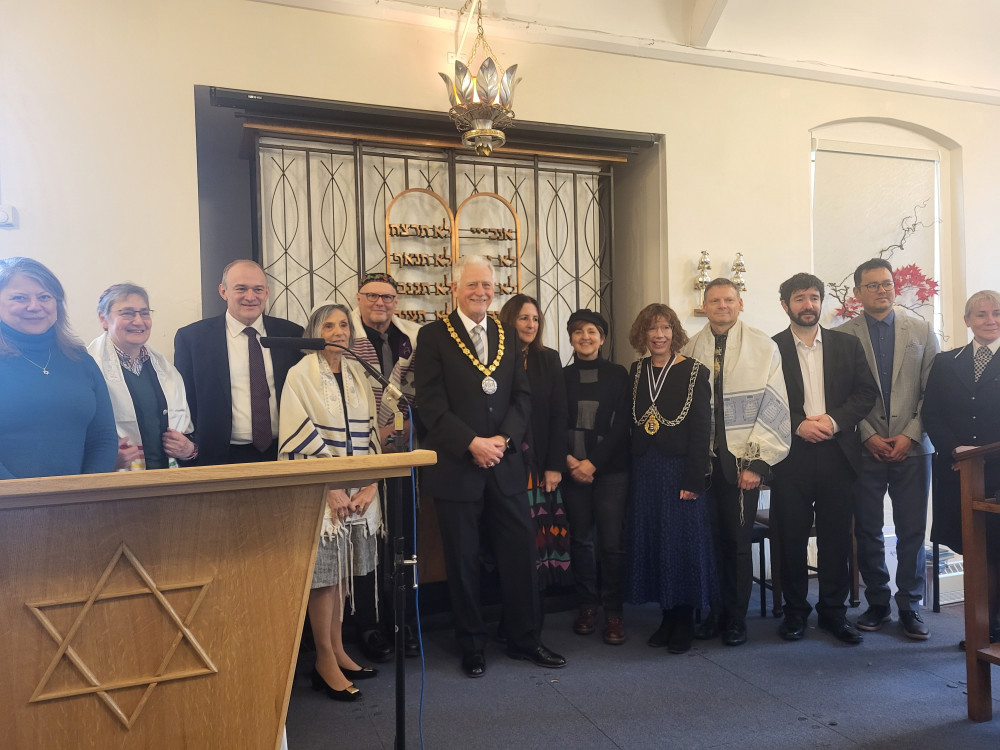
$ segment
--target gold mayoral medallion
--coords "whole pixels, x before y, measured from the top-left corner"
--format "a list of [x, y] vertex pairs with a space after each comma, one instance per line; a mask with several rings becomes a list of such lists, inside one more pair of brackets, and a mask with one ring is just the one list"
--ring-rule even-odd
[[645, 431], [650, 435], [654, 435], [658, 432], [660, 425], [658, 421], [654, 415], [650, 415], [644, 425]]
[[493, 317], [498, 329], [498, 347], [496, 355], [493, 361], [487, 365], [479, 361], [475, 354], [469, 349], [461, 339], [453, 326], [449, 317], [445, 315], [443, 319], [450, 336], [462, 352], [481, 373], [485, 376], [481, 383], [482, 390], [488, 395], [494, 395], [498, 389], [498, 384], [496, 379], [491, 376], [498, 367], [505, 353], [505, 335], [504, 328], [491, 312], [490, 317]]

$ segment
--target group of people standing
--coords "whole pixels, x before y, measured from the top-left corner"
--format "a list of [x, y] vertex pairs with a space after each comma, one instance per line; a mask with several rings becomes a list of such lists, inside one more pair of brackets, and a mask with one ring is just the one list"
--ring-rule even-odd
[[[751, 537], [762, 485], [771, 488], [770, 514], [785, 604], [780, 636], [791, 641], [803, 638], [809, 613], [807, 546], [814, 525], [818, 544], [819, 626], [843, 642], [856, 643], [891, 619], [881, 511], [888, 490], [897, 534], [896, 610], [905, 635], [924, 640], [930, 633], [918, 610], [924, 587], [924, 537], [932, 454], [937, 447], [933, 538], [961, 551], [954, 451], [1000, 440], [1000, 295], [988, 290], [971, 296], [964, 315], [974, 342], [944, 355], [928, 322], [895, 306], [892, 267], [880, 258], [860, 264], [853, 279], [864, 313], [833, 331], [819, 326], [825, 284], [811, 274], [796, 274], [780, 285], [779, 299], [791, 325], [772, 338], [742, 322], [743, 298], [729, 279], [715, 279], [704, 291], [705, 328], [689, 339], [676, 313], [664, 303], [645, 306], [632, 325], [628, 340], [639, 356], [628, 371], [600, 355], [609, 332], [605, 317], [587, 308], [573, 312], [566, 325], [574, 359], [566, 366], [541, 343], [545, 317], [536, 299], [517, 294], [493, 317], [495, 270], [487, 258], [466, 255], [454, 269], [455, 311], [421, 328], [396, 316], [397, 283], [385, 273], [362, 277], [355, 309], [325, 302], [311, 312], [306, 327], [263, 314], [269, 291], [265, 272], [252, 260], [230, 263], [218, 288], [228, 311], [179, 329], [172, 363], [148, 345], [153, 319], [147, 292], [134, 284], [115, 284], [100, 296], [97, 316], [105, 332], [85, 349], [67, 326], [64, 290], [50, 270], [28, 258], [0, 259], [0, 382], [9, 396], [1, 405], [0, 478], [369, 454], [393, 449], [392, 413], [356, 358], [375, 368], [413, 402], [421, 444], [438, 452], [438, 463], [422, 471], [422, 488], [435, 502], [463, 672], [473, 678], [485, 675], [487, 632], [479, 601], [481, 549], [488, 546], [496, 562], [504, 608], [502, 635], [507, 656], [554, 669], [567, 662], [543, 644], [540, 585], [573, 581], [580, 599], [573, 630], [617, 646], [626, 640], [623, 603], [658, 603], [664, 616], [647, 643], [683, 654], [697, 637], [742, 645], [752, 584]], [[413, 541], [413, 513], [388, 518], [378, 482], [349, 490], [329, 490], [308, 610], [317, 653], [312, 686], [339, 701], [358, 700], [357, 682], [378, 672], [358, 664], [345, 650], [341, 630], [346, 594], [352, 591], [366, 655], [376, 662], [392, 655], [374, 601], [390, 602], [377, 562], [385, 556], [385, 526]], [[852, 624], [846, 617], [852, 518], [869, 608]], [[301, 337], [325, 339], [323, 351], [260, 347], [260, 337]], [[990, 554], [992, 636], [1000, 638], [1000, 554]], [[987, 469], [987, 490], [1000, 486], [1000, 466]], [[419, 655], [419, 642], [407, 626], [406, 655]], [[57, 452], [46, 448], [53, 433], [63, 436]], [[389, 491], [413, 492], [404, 482]]]

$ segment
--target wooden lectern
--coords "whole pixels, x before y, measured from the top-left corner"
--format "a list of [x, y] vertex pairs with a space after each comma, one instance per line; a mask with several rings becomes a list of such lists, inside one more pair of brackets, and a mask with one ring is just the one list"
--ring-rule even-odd
[[985, 461], [1000, 460], [1000, 443], [993, 444], [955, 453], [954, 459], [961, 473], [961, 507], [964, 585], [965, 589], [965, 615], [968, 715], [971, 720], [979, 722], [992, 720], [991, 678], [990, 669], [991, 664], [1000, 664], [1000, 644], [989, 644], [989, 611], [987, 591], [986, 513], [1000, 513], [1000, 505], [995, 498], [985, 498]]
[[280, 744], [314, 564], [327, 487], [354, 487], [377, 478], [409, 475], [410, 467], [431, 464], [437, 459], [431, 450], [399, 454], [0, 481], [0, 621], [4, 628], [0, 664], [0, 731], [4, 747], [53, 750], [113, 749], [276, 750]]

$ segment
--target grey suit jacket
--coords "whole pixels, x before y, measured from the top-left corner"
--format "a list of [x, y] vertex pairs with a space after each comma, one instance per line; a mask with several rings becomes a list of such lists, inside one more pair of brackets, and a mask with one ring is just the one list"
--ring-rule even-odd
[[923, 455], [933, 453], [934, 449], [923, 429], [920, 415], [924, 390], [933, 360], [940, 350], [938, 338], [927, 321], [897, 306], [895, 310], [895, 341], [890, 402], [891, 414], [886, 414], [874, 353], [865, 316], [861, 314], [835, 329], [855, 336], [860, 340], [871, 371], [880, 389], [874, 408], [858, 426], [862, 443], [875, 434], [885, 438], [902, 434], [916, 442], [910, 455]]

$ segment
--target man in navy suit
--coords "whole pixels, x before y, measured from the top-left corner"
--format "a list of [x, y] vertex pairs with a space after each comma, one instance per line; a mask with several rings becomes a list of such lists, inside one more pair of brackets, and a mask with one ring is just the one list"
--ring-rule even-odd
[[486, 534], [496, 558], [503, 599], [508, 656], [548, 668], [563, 667], [566, 660], [543, 646], [539, 638], [541, 615], [537, 588], [535, 534], [526, 492], [527, 477], [521, 448], [530, 417], [530, 393], [521, 348], [514, 330], [506, 331], [486, 313], [494, 297], [495, 275], [491, 262], [482, 256], [464, 256], [454, 270], [457, 309], [445, 318], [428, 324], [419, 331], [415, 375], [416, 396], [427, 433], [427, 446], [438, 452], [437, 464], [423, 470], [423, 489], [433, 497], [440, 527], [457, 640], [463, 652], [462, 669], [469, 678], [485, 674], [486, 629], [480, 610], [480, 533]]
[[824, 283], [812, 274], [798, 273], [780, 285], [781, 304], [791, 321], [790, 326], [773, 337], [780, 354], [788, 399], [793, 437], [788, 457], [775, 467], [771, 488], [771, 515], [778, 538], [785, 618], [778, 632], [785, 640], [801, 640], [812, 606], [807, 602], [808, 586], [807, 550], [811, 527], [815, 524], [818, 549], [819, 599], [816, 607], [820, 626], [844, 643], [859, 644], [864, 638], [846, 618], [846, 602], [850, 588], [851, 521], [854, 502], [854, 483], [861, 470], [861, 442], [857, 427], [873, 408], [878, 392], [859, 339], [849, 334], [823, 329], [818, 325], [824, 294]]
[[174, 346], [174, 362], [184, 381], [199, 452], [196, 464], [207, 465], [273, 460], [277, 457], [277, 407], [287, 372], [303, 355], [296, 349], [265, 349], [258, 344], [260, 336], [301, 337], [303, 329], [295, 323], [263, 314], [269, 290], [263, 269], [252, 260], [237, 260], [224, 269], [219, 294], [227, 302], [227, 313], [187, 325], [176, 332]]

